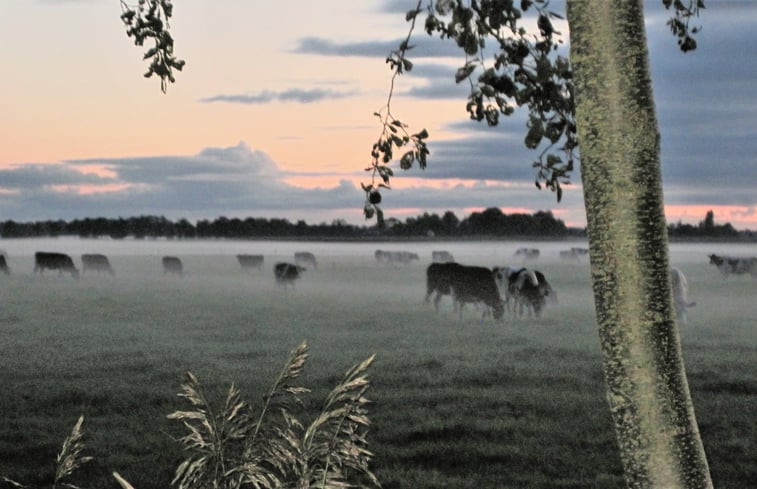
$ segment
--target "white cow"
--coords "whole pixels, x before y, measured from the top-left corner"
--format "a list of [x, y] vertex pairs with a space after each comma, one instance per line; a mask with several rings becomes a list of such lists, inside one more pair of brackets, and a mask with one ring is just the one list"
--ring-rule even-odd
[[673, 267], [671, 270], [671, 276], [675, 309], [678, 320], [684, 325], [687, 321], [687, 309], [695, 306], [697, 302], [688, 302], [688, 285], [686, 277], [680, 269]]

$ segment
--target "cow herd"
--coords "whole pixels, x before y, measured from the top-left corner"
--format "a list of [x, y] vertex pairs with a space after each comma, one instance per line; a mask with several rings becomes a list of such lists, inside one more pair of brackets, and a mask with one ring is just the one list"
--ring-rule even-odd
[[[543, 272], [526, 266], [498, 266], [491, 268], [464, 265], [456, 262], [452, 254], [444, 250], [432, 250], [431, 263], [426, 270], [426, 289], [425, 302], [429, 302], [434, 293], [433, 305], [438, 312], [441, 297], [450, 295], [455, 310], [461, 319], [466, 305], [473, 304], [483, 310], [482, 316], [490, 315], [495, 319], [502, 319], [506, 311], [514, 317], [528, 316], [541, 317], [547, 305], [557, 305], [557, 294]], [[34, 254], [33, 275], [42, 276], [46, 270], [57, 271], [59, 275], [67, 274], [74, 278], [89, 273], [116, 275], [106, 254], [81, 254], [81, 273], [69, 254], [39, 251]], [[275, 283], [285, 289], [295, 284], [306, 270], [316, 270], [319, 265], [313, 252], [300, 251], [293, 254], [293, 262], [277, 262], [272, 266]], [[757, 257], [735, 257], [712, 254], [708, 256], [710, 264], [715, 265], [724, 279], [732, 275], [748, 274], [757, 280]], [[697, 303], [688, 300], [688, 281], [680, 269], [672, 268], [670, 272], [675, 310], [679, 321], [685, 324], [688, 310]], [[417, 253], [406, 251], [390, 251], [378, 249], [373, 253], [378, 266], [405, 266], [421, 258]], [[265, 259], [262, 254], [236, 254], [236, 260], [244, 271], [262, 270]], [[161, 260], [164, 275], [184, 276], [184, 267], [180, 257], [164, 255]], [[574, 247], [558, 252], [561, 259], [581, 262], [589, 249]], [[518, 248], [512, 257], [516, 260], [536, 261], [541, 253], [535, 248]], [[11, 274], [6, 252], [0, 250], [0, 273]]]

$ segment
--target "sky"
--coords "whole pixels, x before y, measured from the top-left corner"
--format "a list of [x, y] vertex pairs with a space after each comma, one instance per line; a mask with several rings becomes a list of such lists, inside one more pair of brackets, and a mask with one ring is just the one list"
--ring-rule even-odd
[[[145, 79], [144, 48], [133, 46], [120, 20], [120, 0], [3, 0], [0, 15], [0, 105], [0, 219], [21, 221], [94, 217], [127, 217], [147, 214], [193, 220], [223, 217], [275, 217], [314, 224], [341, 219], [354, 224], [368, 224], [361, 215], [365, 196], [359, 183], [369, 183], [370, 151], [382, 128], [373, 113], [385, 107], [392, 74], [384, 59], [408, 33], [404, 12], [413, 8], [417, 0], [295, 0], [284, 2], [257, 0], [175, 0], [171, 25], [176, 55], [187, 63], [164, 95], [156, 78]], [[757, 47], [752, 33], [757, 17], [757, 1], [708, 0], [699, 20], [698, 50], [683, 55], [665, 23], [668, 17], [659, 0], [645, 3], [653, 86], [661, 132], [663, 186], [667, 221], [697, 224], [711, 208], [717, 223], [731, 222], [737, 229], [757, 229]], [[494, 206], [507, 213], [549, 211], [571, 226], [586, 226], [579, 172], [575, 172], [559, 204], [551, 191], [535, 189], [532, 162], [537, 154], [524, 148], [525, 114], [520, 112], [493, 128], [467, 119], [465, 86], [454, 84], [454, 70], [464, 62], [456, 47], [415, 30], [411, 54], [414, 70], [397, 78], [391, 112], [414, 132], [426, 128], [430, 134], [428, 168], [397, 171], [382, 204], [386, 217], [399, 218], [451, 210], [461, 217]], [[568, 38], [567, 24], [557, 26]]]

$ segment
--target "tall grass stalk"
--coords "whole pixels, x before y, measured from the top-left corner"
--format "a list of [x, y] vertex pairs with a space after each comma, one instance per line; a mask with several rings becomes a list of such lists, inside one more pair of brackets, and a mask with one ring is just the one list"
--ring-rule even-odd
[[[196, 376], [187, 371], [178, 396], [189, 402], [189, 409], [176, 411], [168, 415], [168, 419], [179, 420], [188, 432], [177, 440], [184, 447], [187, 457], [176, 469], [172, 484], [179, 489], [238, 489], [250, 487], [256, 489], [340, 489], [352, 487], [381, 487], [368, 466], [373, 453], [367, 450], [366, 432], [369, 425], [366, 406], [369, 402], [365, 395], [370, 383], [364, 373], [374, 360], [373, 356], [349, 369], [344, 378], [329, 394], [322, 410], [306, 430], [295, 409], [303, 407], [301, 396], [310, 390], [295, 383], [304, 369], [308, 347], [304, 342], [293, 351], [268, 392], [257, 417], [246, 401], [242, 400], [240, 390], [232, 383], [221, 406], [215, 409]], [[75, 489], [79, 488], [63, 481], [92, 457], [82, 456], [83, 417], [80, 417], [57, 457], [53, 489], [61, 485]], [[113, 476], [122, 489], [135, 488], [116, 471]], [[22, 484], [3, 477], [0, 480], [18, 488], [25, 488]]]

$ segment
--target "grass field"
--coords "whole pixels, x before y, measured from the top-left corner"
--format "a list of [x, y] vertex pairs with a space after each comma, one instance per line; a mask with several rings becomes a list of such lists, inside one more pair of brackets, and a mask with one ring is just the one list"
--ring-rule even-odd
[[[166, 414], [185, 407], [177, 395], [184, 371], [190, 370], [220, 399], [230, 382], [235, 382], [249, 401], [256, 405], [289, 354], [303, 339], [310, 345], [310, 358], [301, 382], [313, 390], [305, 406], [313, 413], [349, 367], [376, 352], [378, 358], [371, 369], [370, 446], [375, 454], [373, 467], [385, 488], [621, 488], [624, 483], [606, 402], [587, 265], [563, 263], [554, 258], [560, 244], [538, 244], [544, 256], [537, 264], [558, 292], [560, 304], [547, 310], [544, 318], [482, 322], [471, 309], [461, 323], [445, 299], [440, 315], [423, 302], [425, 273], [431, 249], [449, 248], [460, 262], [490, 266], [507, 264], [516, 244], [411, 244], [423, 259], [405, 268], [379, 268], [372, 259], [373, 248], [404, 249], [396, 244], [357, 246], [245, 244], [192, 246], [168, 244], [153, 250], [106, 249], [118, 276], [85, 275], [78, 281], [48, 273], [40, 279], [31, 277], [33, 245], [6, 243], [14, 273], [0, 281], [0, 475], [32, 486], [50, 481], [57, 451], [79, 416], [83, 413], [87, 453], [96, 459], [83, 467], [73, 481], [83, 488], [117, 487], [109, 473], [116, 470], [139, 489], [167, 488], [183, 453], [173, 438], [183, 434], [179, 423], [166, 419]], [[691, 392], [716, 488], [757, 488], [757, 280], [742, 276], [723, 281], [704, 255], [724, 248], [718, 245], [683, 245], [672, 250], [672, 261], [688, 275], [691, 299], [698, 301], [681, 333]], [[314, 250], [321, 263], [286, 294], [275, 286], [270, 268], [277, 257], [290, 258], [288, 245]], [[232, 255], [243, 246], [265, 248], [266, 263], [262, 272], [243, 273]], [[183, 257], [187, 277], [163, 277], [158, 254], [168, 250]], [[72, 253], [77, 243], [63, 242], [64, 251]]]

